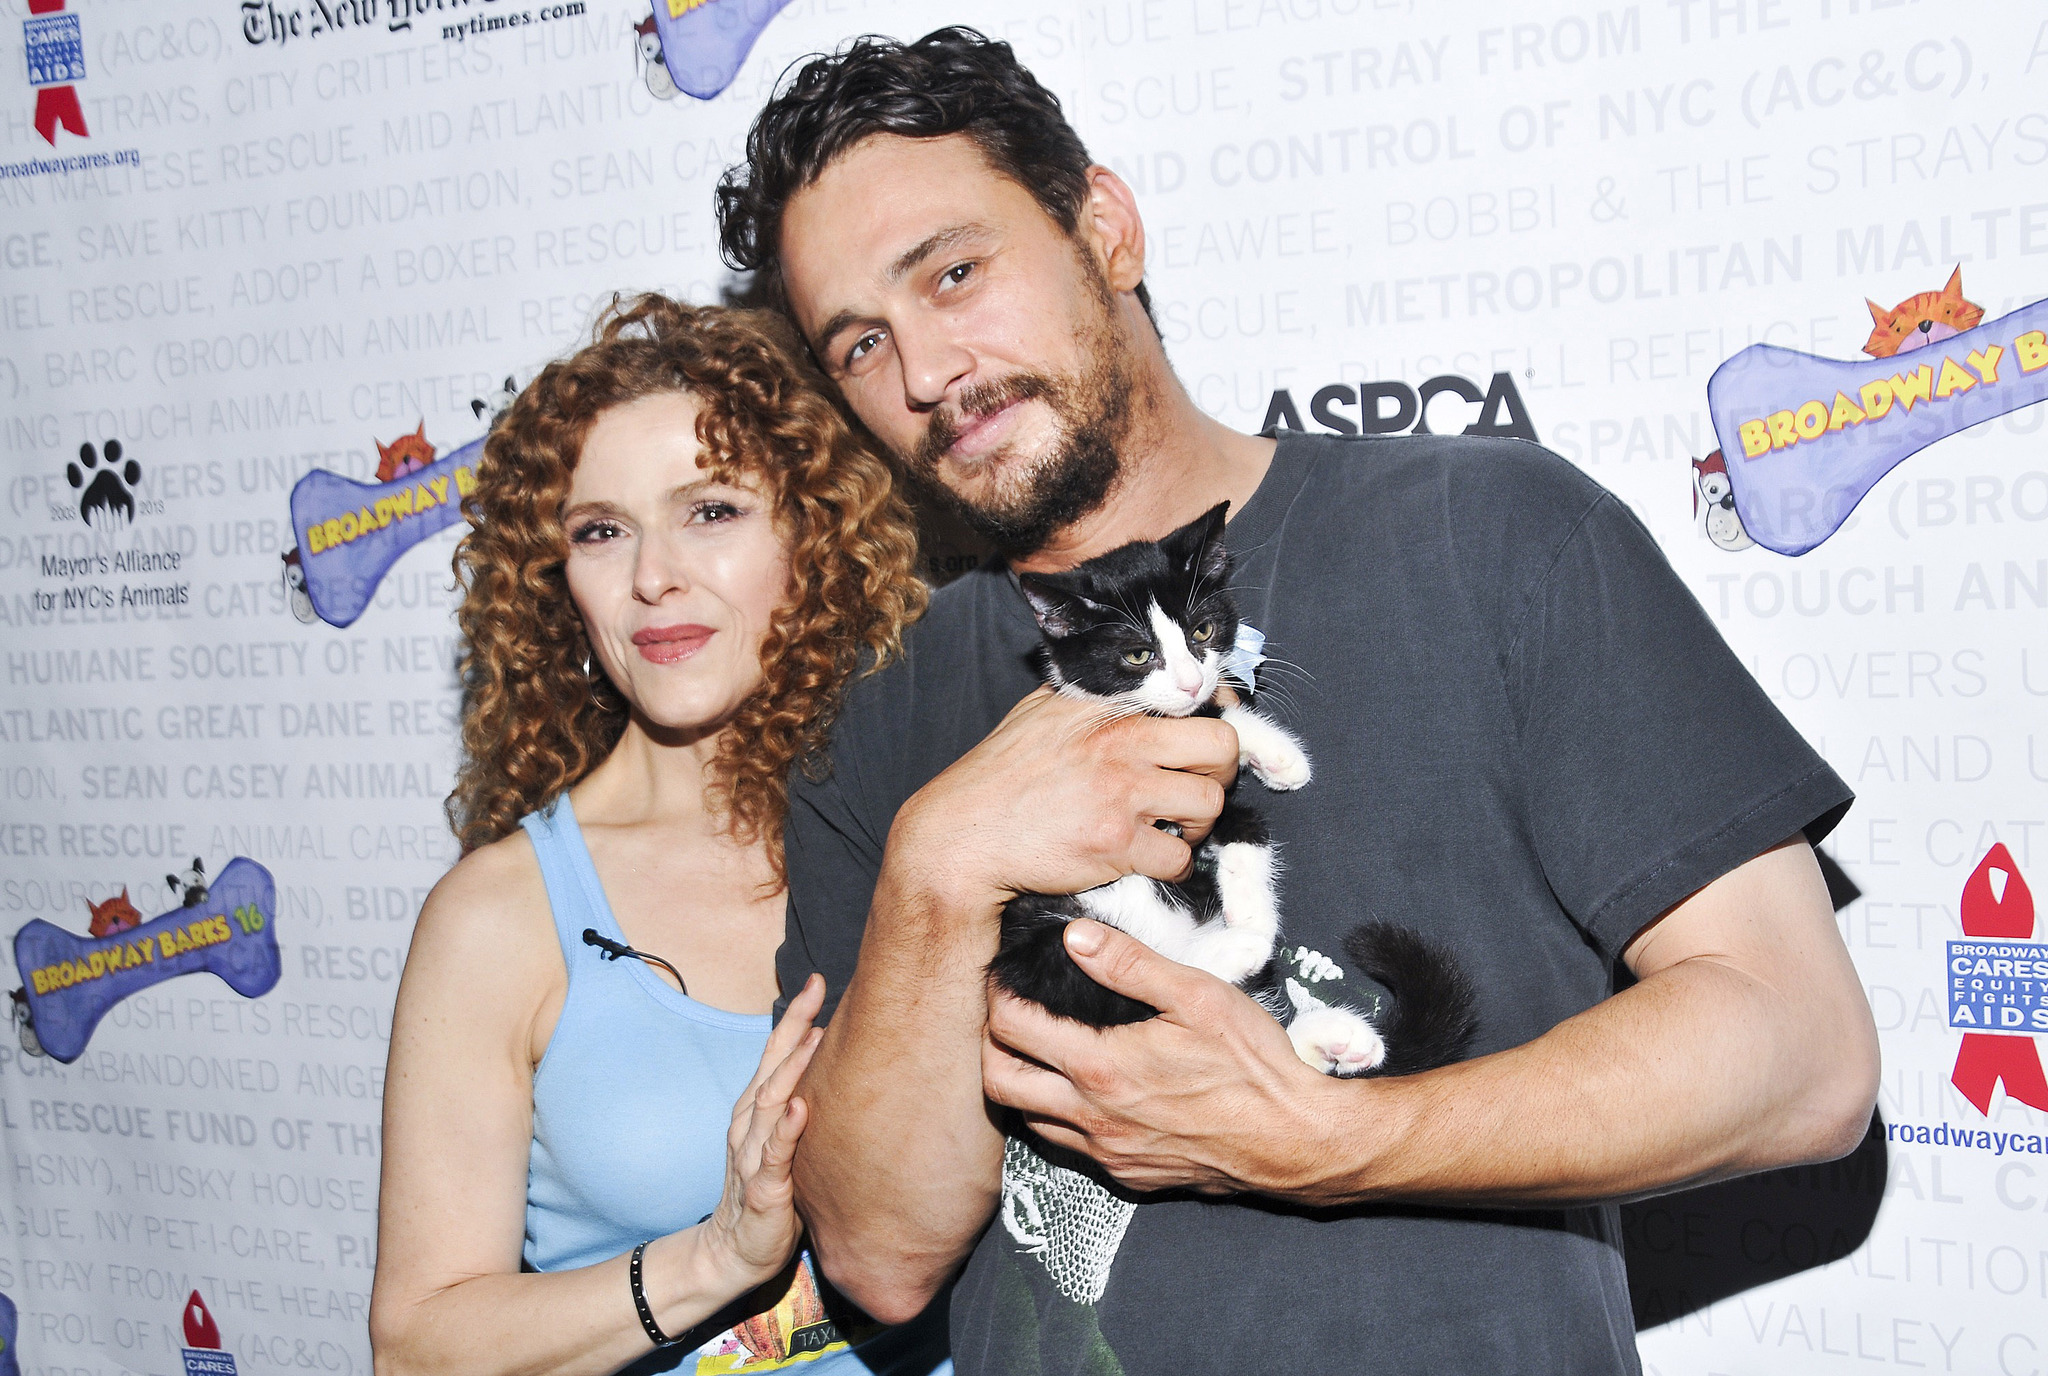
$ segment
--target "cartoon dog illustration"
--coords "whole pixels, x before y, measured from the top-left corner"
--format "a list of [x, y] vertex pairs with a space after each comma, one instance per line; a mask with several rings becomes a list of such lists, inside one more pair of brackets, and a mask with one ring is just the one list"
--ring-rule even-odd
[[205, 902], [208, 894], [203, 861], [200, 857], [194, 857], [188, 870], [182, 874], [170, 874], [166, 876], [166, 883], [175, 897], [179, 898], [183, 907], [194, 907]]
[[651, 12], [636, 28], [637, 53], [643, 68], [643, 78], [651, 94], [659, 100], [671, 100], [680, 93], [666, 65], [661, 42], [654, 17]]
[[288, 605], [295, 618], [303, 624], [311, 624], [317, 620], [317, 613], [306, 585], [305, 573], [298, 548], [295, 546], [281, 555], [282, 579]]
[[1694, 510], [1700, 533], [1721, 549], [1735, 551], [1750, 548], [1754, 543], [1743, 527], [1722, 453], [1718, 448], [1706, 458], [1691, 461], [1695, 471]]
[[10, 993], [12, 1019], [16, 1026], [21, 1047], [26, 1054], [40, 1056], [45, 1054], [35, 1030], [32, 1011], [29, 1005], [25, 987], [18, 987]]
[[514, 377], [508, 374], [500, 391], [487, 398], [473, 398], [471, 402], [472, 413], [488, 427], [495, 424], [496, 420], [508, 410], [517, 396], [518, 390]]

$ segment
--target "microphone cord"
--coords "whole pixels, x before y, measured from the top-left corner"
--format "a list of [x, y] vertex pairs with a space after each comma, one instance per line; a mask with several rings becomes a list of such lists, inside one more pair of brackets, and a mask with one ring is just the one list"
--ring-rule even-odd
[[582, 934], [583, 942], [598, 949], [604, 959], [615, 961], [623, 957], [631, 957], [664, 968], [675, 980], [679, 989], [687, 998], [687, 989], [682, 977], [675, 967], [659, 956], [638, 950], [628, 945], [604, 937], [593, 928], [586, 928]]

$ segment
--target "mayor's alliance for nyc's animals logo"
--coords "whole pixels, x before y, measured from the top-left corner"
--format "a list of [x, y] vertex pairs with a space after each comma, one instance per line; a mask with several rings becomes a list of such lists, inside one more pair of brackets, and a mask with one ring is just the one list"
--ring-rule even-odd
[[33, 122], [36, 131], [53, 147], [58, 126], [83, 139], [89, 135], [74, 83], [86, 78], [80, 16], [64, 12], [66, 0], [29, 0], [30, 17], [24, 21], [24, 45], [29, 84], [36, 92]]
[[1963, 939], [1948, 942], [1946, 947], [1949, 1026], [1963, 1033], [1951, 1082], [1982, 1114], [1989, 1115], [1994, 1088], [2002, 1082], [2009, 1097], [2048, 1112], [2048, 1088], [2034, 1035], [2048, 1034], [2048, 944], [2034, 939], [2034, 901], [2005, 844], [1993, 845], [1966, 882], [1959, 905]]
[[24, 1050], [69, 1064], [81, 1055], [101, 1019], [124, 998], [180, 975], [210, 970], [243, 997], [258, 998], [276, 986], [282, 968], [275, 930], [276, 884], [267, 869], [246, 857], [235, 857], [209, 882], [198, 858], [187, 872], [166, 876], [178, 905], [145, 922], [124, 888], [118, 895], [93, 905], [89, 935], [81, 936], [38, 918], [26, 923], [14, 936], [14, 956], [25, 983], [12, 993], [13, 1015]]
[[189, 572], [189, 549], [145, 547], [135, 526], [140, 517], [164, 513], [165, 499], [147, 495], [144, 465], [115, 438], [101, 444], [81, 443], [76, 458], [65, 462], [63, 476], [76, 497], [47, 503], [52, 521], [83, 521], [91, 537], [83, 540], [67, 536], [59, 552], [47, 550], [38, 557], [39, 576], [49, 585], [31, 591], [34, 610], [44, 613], [107, 612], [150, 614], [188, 605], [191, 595], [190, 579], [176, 578], [148, 583], [101, 581], [143, 575], [177, 575]]
[[[1767, 344], [1750, 345], [1723, 363], [1708, 381], [1709, 410], [1721, 458], [1695, 462], [1695, 507], [1703, 533], [1722, 549], [1743, 549], [1752, 541], [1783, 555], [1802, 555], [1833, 535], [1877, 482], [1906, 459], [1943, 438], [2048, 398], [2048, 299], [1991, 320], [1966, 297], [1959, 266], [1942, 289], [1920, 292], [1890, 309], [1868, 302], [1874, 326], [1862, 360], [1831, 360]], [[1709, 496], [1708, 483], [1725, 484], [1726, 492]]]

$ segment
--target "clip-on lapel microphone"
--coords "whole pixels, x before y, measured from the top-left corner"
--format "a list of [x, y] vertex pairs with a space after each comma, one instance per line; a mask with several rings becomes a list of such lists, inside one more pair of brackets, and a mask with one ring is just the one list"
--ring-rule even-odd
[[615, 961], [623, 957], [632, 957], [648, 963], [661, 966], [675, 979], [679, 989], [687, 998], [687, 989], [681, 975], [670, 963], [658, 956], [640, 951], [625, 944], [604, 937], [593, 928], [586, 928], [582, 934], [583, 943], [598, 948], [604, 959]]

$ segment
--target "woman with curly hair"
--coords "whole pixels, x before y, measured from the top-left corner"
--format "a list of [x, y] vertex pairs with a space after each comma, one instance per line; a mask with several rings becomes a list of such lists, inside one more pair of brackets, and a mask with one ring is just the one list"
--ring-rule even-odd
[[378, 1376], [596, 1376], [616, 1371], [749, 1372], [801, 1360], [810, 1376], [929, 1372], [944, 1361], [943, 1316], [883, 1331], [837, 1303], [800, 1250], [789, 1167], [806, 1109], [792, 1093], [816, 1043], [823, 983], [814, 975], [771, 1028], [784, 909], [781, 835], [787, 771], [816, 757], [847, 679], [890, 658], [923, 603], [911, 518], [883, 463], [837, 412], [779, 317], [644, 298], [611, 307], [588, 348], [545, 368], [493, 427], [464, 512], [471, 526], [454, 559], [463, 587], [464, 760], [448, 811], [465, 853], [421, 910], [396, 1004], [384, 1101], [384, 1162], [371, 1333]]

